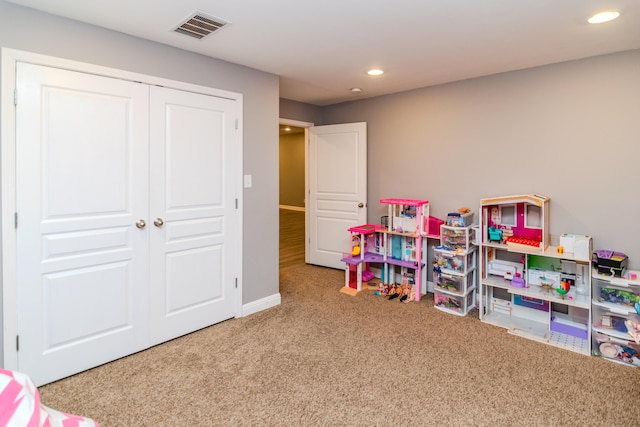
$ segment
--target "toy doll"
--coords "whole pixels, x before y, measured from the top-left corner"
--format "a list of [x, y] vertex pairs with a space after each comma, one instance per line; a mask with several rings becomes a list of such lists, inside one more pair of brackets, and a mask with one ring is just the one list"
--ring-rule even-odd
[[406, 303], [413, 301], [414, 301], [415, 297], [414, 298], [415, 285], [407, 285], [404, 290], [403, 295], [400, 299], [401, 302]]
[[439, 276], [441, 272], [441, 269], [437, 261], [433, 261], [432, 266], [433, 264], [433, 279], [432, 279], [434, 284], [438, 284], [440, 283]]
[[387, 299], [391, 300], [399, 297], [400, 295], [401, 290], [400, 289], [396, 284], [390, 286], [389, 293], [388, 292], [389, 298]]
[[636, 343], [636, 344], [640, 344], [640, 323], [630, 320], [626, 320], [625, 323], [626, 328], [627, 326], [627, 331], [629, 335], [633, 338]]

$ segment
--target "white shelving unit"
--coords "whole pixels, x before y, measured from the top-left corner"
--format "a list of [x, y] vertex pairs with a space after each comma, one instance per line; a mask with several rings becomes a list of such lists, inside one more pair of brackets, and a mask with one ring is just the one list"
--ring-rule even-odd
[[626, 271], [627, 277], [615, 277], [600, 274], [594, 269], [592, 273], [592, 322], [593, 354], [629, 366], [640, 367], [640, 346], [627, 331], [626, 321], [640, 322], [640, 315], [636, 312], [635, 304], [640, 298], [640, 271]]

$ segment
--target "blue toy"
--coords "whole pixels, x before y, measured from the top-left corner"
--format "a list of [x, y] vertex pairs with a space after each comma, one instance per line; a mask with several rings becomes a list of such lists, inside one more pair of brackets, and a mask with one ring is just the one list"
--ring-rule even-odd
[[488, 237], [490, 242], [500, 242], [502, 241], [503, 231], [494, 227], [489, 227], [488, 230]]

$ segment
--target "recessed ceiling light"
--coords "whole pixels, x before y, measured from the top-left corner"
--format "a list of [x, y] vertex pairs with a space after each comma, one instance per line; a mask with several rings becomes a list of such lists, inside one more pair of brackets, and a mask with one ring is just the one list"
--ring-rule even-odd
[[373, 76], [378, 76], [384, 74], [384, 71], [380, 69], [372, 69], [368, 71], [367, 74]]
[[284, 130], [288, 132], [292, 130], [291, 129], [290, 127], [285, 127]]
[[620, 12], [613, 10], [609, 10], [611, 11], [606, 11], [598, 13], [592, 16], [588, 19], [588, 22], [592, 24], [596, 24], [601, 23], [608, 22], [617, 18], [620, 16]]
[[362, 92], [362, 89], [358, 87], [354, 87], [350, 89], [351, 92], [355, 94], [358, 94]]

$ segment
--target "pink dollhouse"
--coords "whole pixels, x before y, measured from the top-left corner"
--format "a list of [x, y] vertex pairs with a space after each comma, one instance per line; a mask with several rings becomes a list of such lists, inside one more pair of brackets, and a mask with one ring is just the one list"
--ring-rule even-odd
[[363, 289], [363, 283], [374, 277], [369, 268], [370, 263], [381, 264], [381, 279], [383, 283], [392, 284], [396, 282], [396, 267], [400, 276], [406, 279], [412, 278], [414, 287], [413, 301], [420, 301], [425, 260], [422, 240], [426, 235], [425, 226], [426, 220], [429, 216], [429, 202], [425, 200], [399, 199], [380, 199], [381, 204], [388, 205], [388, 224], [384, 225], [376, 224], [367, 224], [349, 228], [351, 235], [351, 252], [343, 255], [342, 262], [346, 263], [345, 276], [345, 285], [340, 292], [355, 295]]
[[369, 270], [369, 263], [373, 262], [378, 263], [383, 262], [385, 250], [383, 236], [379, 233], [384, 230], [384, 226], [377, 224], [365, 224], [347, 229], [351, 234], [351, 253], [345, 253], [341, 261], [346, 263], [345, 278], [345, 285], [340, 292], [354, 295], [363, 290], [363, 282], [367, 282], [374, 277], [373, 273]]

